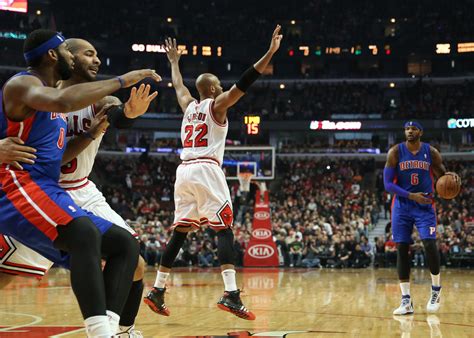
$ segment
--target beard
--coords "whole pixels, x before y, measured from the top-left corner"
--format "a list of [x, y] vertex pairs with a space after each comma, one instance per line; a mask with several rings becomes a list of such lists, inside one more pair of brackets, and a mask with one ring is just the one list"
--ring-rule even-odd
[[57, 69], [60, 76], [61, 80], [68, 80], [72, 75], [72, 70], [66, 59], [62, 54], [58, 53], [58, 60]]

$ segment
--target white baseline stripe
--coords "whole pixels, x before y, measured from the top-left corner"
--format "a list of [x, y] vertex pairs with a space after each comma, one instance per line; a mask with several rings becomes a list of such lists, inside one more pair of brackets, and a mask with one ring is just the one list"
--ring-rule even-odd
[[13, 178], [15, 184], [19, 189], [21, 193], [33, 207], [46, 221], [55, 227], [57, 226], [57, 223], [56, 223], [42, 210], [39, 207], [29, 196], [18, 181], [14, 171], [10, 170], [11, 175]]

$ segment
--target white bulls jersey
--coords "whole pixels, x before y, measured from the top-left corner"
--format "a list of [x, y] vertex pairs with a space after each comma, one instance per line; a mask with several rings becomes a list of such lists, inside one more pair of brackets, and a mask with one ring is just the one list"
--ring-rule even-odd
[[[88, 182], [87, 178], [92, 170], [94, 163], [103, 135], [102, 134], [97, 138], [73, 160], [61, 167], [61, 173], [59, 183], [62, 188], [67, 188], [80, 187]], [[75, 136], [82, 134], [90, 128], [93, 119], [95, 115], [95, 109], [94, 105], [92, 105], [77, 111], [66, 114], [68, 125], [67, 138], [68, 140]]]
[[214, 99], [206, 99], [200, 102], [194, 101], [189, 104], [184, 115], [181, 128], [181, 138], [183, 149], [180, 159], [186, 161], [201, 158], [210, 158], [216, 160], [222, 166], [225, 147], [225, 143], [228, 130], [228, 123], [227, 119], [224, 125], [215, 120], [212, 109], [214, 103]]

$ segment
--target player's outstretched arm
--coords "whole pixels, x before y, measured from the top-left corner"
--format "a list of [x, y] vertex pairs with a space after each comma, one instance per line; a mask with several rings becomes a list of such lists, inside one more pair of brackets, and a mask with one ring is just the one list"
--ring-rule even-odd
[[152, 100], [156, 98], [158, 92], [156, 91], [150, 94], [151, 85], [141, 84], [138, 89], [134, 87], [131, 89], [130, 96], [126, 103], [122, 104], [121, 100], [114, 96], [107, 96], [105, 97], [95, 104], [96, 109], [100, 111], [106, 105], [112, 106], [107, 111], [108, 120], [111, 126], [120, 129], [132, 128], [135, 119], [145, 114]]
[[175, 89], [179, 105], [184, 113], [191, 102], [195, 100], [186, 86], [184, 85], [181, 73], [179, 67], [179, 62], [182, 52], [178, 50], [177, 46], [176, 39], [166, 38], [164, 48], [169, 61], [171, 65], [172, 75], [172, 82]]
[[239, 99], [243, 96], [249, 87], [254, 83], [267, 67], [276, 51], [279, 49], [281, 40], [283, 36], [280, 34], [281, 26], [277, 25], [272, 35], [270, 46], [268, 50], [260, 60], [258, 61], [244, 73], [236, 84], [232, 86], [230, 90], [224, 92], [216, 98], [214, 105], [213, 110], [218, 120], [225, 120], [227, 111], [230, 107], [237, 103]]
[[145, 69], [130, 72], [115, 78], [107, 80], [77, 84], [64, 89], [60, 89], [44, 86], [38, 78], [33, 76], [19, 76], [9, 81], [4, 89], [5, 107], [9, 113], [8, 117], [16, 121], [23, 121], [32, 110], [64, 113], [78, 110], [95, 103], [104, 97], [121, 88], [129, 87], [146, 78], [150, 77], [156, 81], [160, 81], [161, 77], [153, 70]]

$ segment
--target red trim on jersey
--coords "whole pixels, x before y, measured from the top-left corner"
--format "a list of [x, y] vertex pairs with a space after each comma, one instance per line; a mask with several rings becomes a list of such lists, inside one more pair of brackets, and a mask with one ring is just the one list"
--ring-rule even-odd
[[43, 213], [53, 221], [53, 223], [64, 225], [68, 224], [73, 218], [68, 214], [49, 197], [34, 181], [30, 176], [28, 172], [22, 171], [15, 171], [14, 175], [11, 171], [3, 175], [2, 189], [9, 200], [22, 215], [25, 218], [49, 238], [53, 241], [58, 235], [56, 226], [52, 224], [38, 211], [33, 206], [23, 194], [17, 186], [13, 177], [15, 175], [18, 183], [23, 189], [26, 194], [37, 206]]
[[220, 162], [215, 159], [210, 157], [199, 157], [197, 158], [186, 160], [182, 160], [184, 161], [180, 164], [189, 165], [187, 164], [202, 163], [210, 163], [208, 162], [204, 162], [199, 160], [210, 160], [214, 162], [218, 165], [220, 166]]
[[83, 184], [79, 186], [75, 187], [65, 188], [66, 187], [62, 188], [67, 191], [71, 191], [80, 189], [88, 185], [90, 181], [88, 181]]
[[7, 131], [6, 136], [9, 137], [18, 137], [19, 132], [20, 128], [20, 122], [18, 122], [10, 121], [7, 117]]
[[227, 116], [225, 122], [226, 123], [222, 123], [218, 121], [217, 120], [215, 116], [214, 117], [214, 112], [213, 108], [214, 104], [215, 101], [213, 100], [209, 105], [209, 112], [211, 117], [214, 122], [214, 123], [220, 127], [227, 127], [227, 122], [228, 124]]
[[48, 270], [41, 268], [37, 267], [28, 265], [20, 264], [6, 261], [6, 262], [1, 263], [4, 265], [25, 269], [36, 271], [40, 272], [38, 273], [42, 273], [44, 274]]
[[75, 180], [62, 180], [58, 183], [77, 183], [82, 181], [88, 179], [88, 177], [83, 177], [83, 178]]
[[21, 137], [21, 139], [25, 142], [27, 141], [33, 125], [34, 121], [36, 117], [36, 114], [33, 115], [23, 121], [24, 126], [23, 127], [23, 131]]
[[42, 273], [30, 273], [16, 270], [0, 267], [0, 272], [6, 273], [12, 275], [17, 275], [27, 277], [34, 277], [38, 279], [42, 279], [42, 278], [45, 274], [46, 273], [40, 274]]

